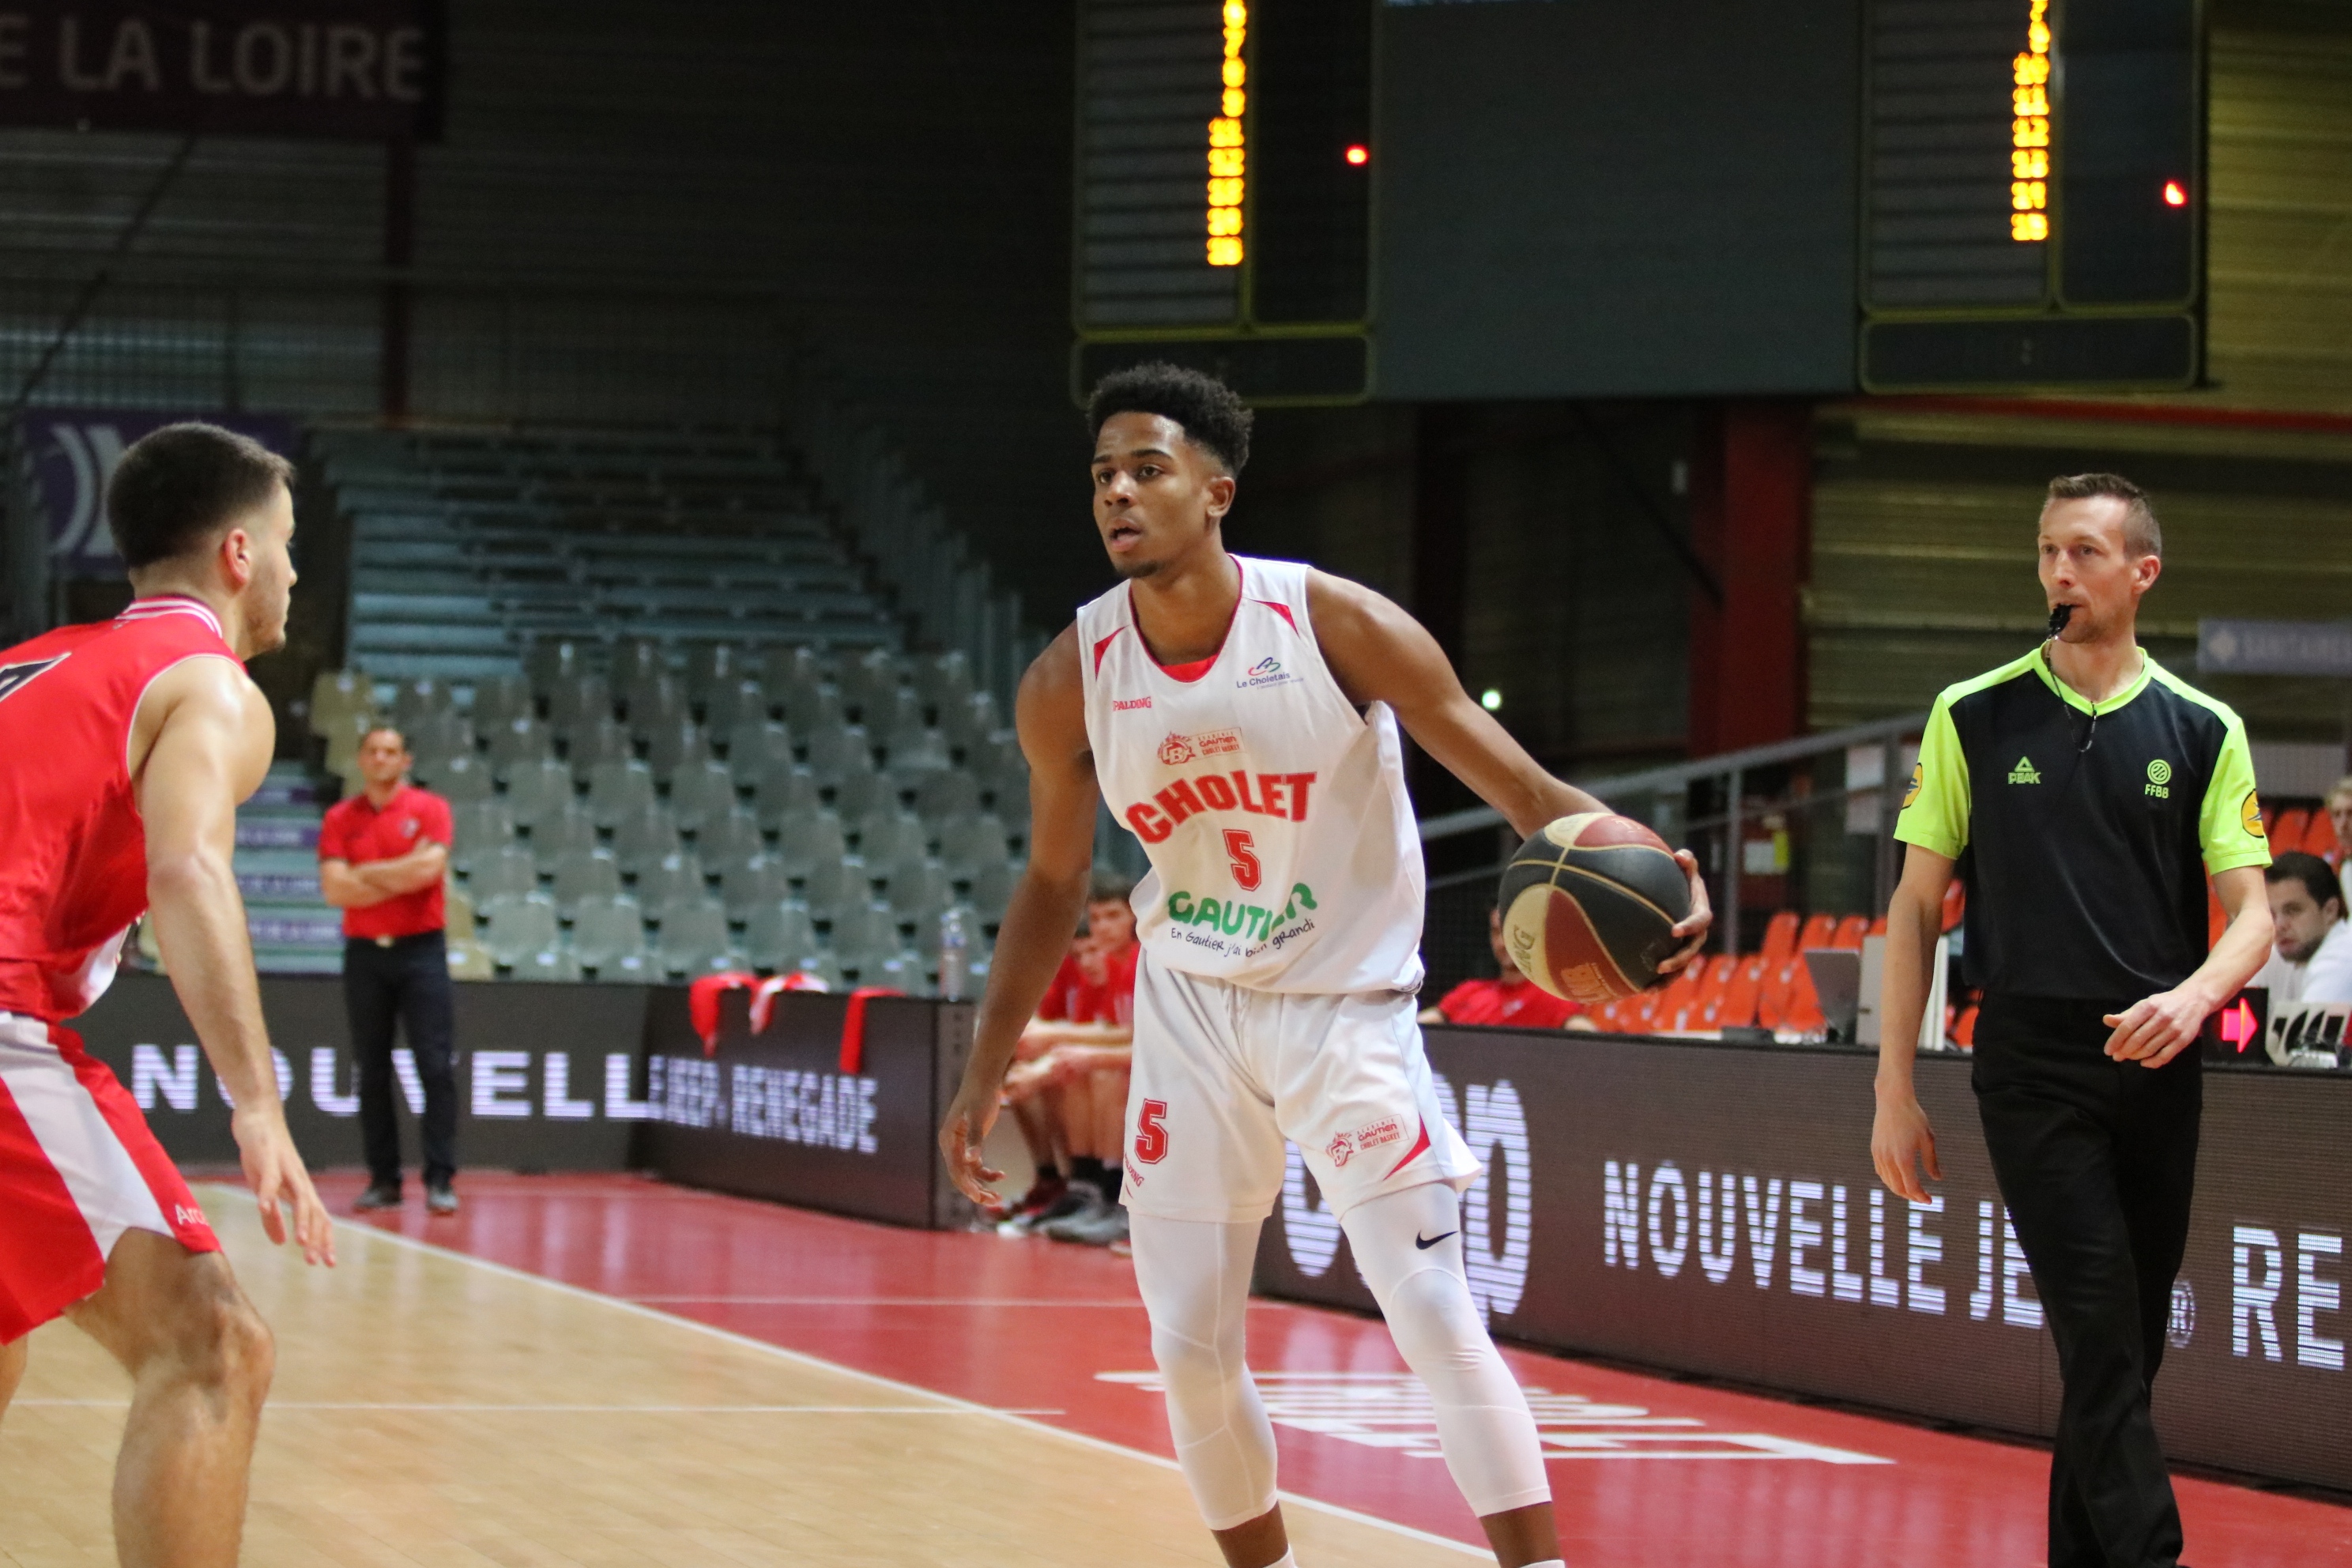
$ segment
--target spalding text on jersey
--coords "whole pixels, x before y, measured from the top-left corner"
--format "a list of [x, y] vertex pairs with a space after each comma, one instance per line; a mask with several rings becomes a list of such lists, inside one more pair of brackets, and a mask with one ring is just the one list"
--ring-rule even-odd
[[1131, 804], [1122, 815], [1143, 843], [1156, 844], [1166, 840], [1179, 825], [1192, 816], [1217, 812], [1238, 812], [1303, 822], [1307, 813], [1311, 787], [1318, 775], [1313, 773], [1275, 773], [1235, 771], [1228, 773], [1205, 773], [1190, 779], [1181, 779], [1156, 793], [1151, 800]]

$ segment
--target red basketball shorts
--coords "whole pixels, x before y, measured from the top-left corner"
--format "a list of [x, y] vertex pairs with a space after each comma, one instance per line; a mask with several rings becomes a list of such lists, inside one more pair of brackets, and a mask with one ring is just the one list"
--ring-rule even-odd
[[76, 1034], [36, 1019], [0, 1012], [0, 1343], [15, 1341], [99, 1290], [112, 1247], [125, 1231], [138, 1228], [171, 1237], [193, 1252], [218, 1251], [220, 1245], [181, 1175], [156, 1141], [136, 1104], [109, 1067], [87, 1057]]

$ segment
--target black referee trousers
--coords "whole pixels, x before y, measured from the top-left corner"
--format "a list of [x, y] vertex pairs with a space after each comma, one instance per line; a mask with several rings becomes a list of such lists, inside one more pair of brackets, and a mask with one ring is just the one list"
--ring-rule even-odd
[[1995, 1174], [2056, 1344], [2063, 1387], [2052, 1464], [2049, 1505], [2049, 1568], [2173, 1568], [2183, 1545], [2180, 1521], [2151, 1415], [2152, 1386], [2166, 1347], [2172, 1289], [2186, 1247], [2201, 1110], [2201, 1074], [2195, 1044], [2159, 1070], [2105, 1058], [2104, 1015], [2123, 1005], [1987, 995], [1976, 1028], [1972, 1079]]
[[363, 1148], [373, 1184], [399, 1188], [402, 1176], [393, 1053], [396, 1024], [402, 1027], [415, 1059], [425, 1102], [421, 1122], [423, 1171], [427, 1188], [447, 1184], [456, 1169], [457, 1093], [453, 1064], [454, 1024], [452, 993], [444, 932], [434, 931], [378, 943], [374, 939], [347, 939], [342, 982], [357, 1073]]

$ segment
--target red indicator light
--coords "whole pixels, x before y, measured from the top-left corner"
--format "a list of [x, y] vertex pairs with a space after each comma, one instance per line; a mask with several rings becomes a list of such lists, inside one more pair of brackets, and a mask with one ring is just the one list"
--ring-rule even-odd
[[2179, 207], [2187, 205], [2188, 195], [2182, 184], [2178, 181], [2167, 181], [2163, 187], [2163, 200], [2168, 206]]
[[1350, 166], [1363, 166], [1369, 163], [1370, 155], [1369, 148], [1363, 144], [1358, 143], [1348, 146], [1344, 154], [1345, 160]]

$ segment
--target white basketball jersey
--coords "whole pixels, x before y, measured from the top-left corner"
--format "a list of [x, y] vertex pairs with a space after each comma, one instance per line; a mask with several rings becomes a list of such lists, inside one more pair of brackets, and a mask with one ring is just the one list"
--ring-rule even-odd
[[1112, 811], [1141, 840], [1153, 869], [1134, 893], [1139, 939], [1154, 963], [1265, 991], [1320, 994], [1418, 989], [1424, 879], [1416, 823], [1406, 790], [1398, 728], [1386, 704], [1373, 702], [1361, 714], [1341, 691], [1320, 655], [1308, 614], [1305, 565], [1239, 557], [1243, 596], [1221, 649], [1197, 679], [1181, 679], [1156, 663], [1137, 628], [1128, 584], [1082, 606], [1077, 616], [1088, 736], [1102, 792]]

